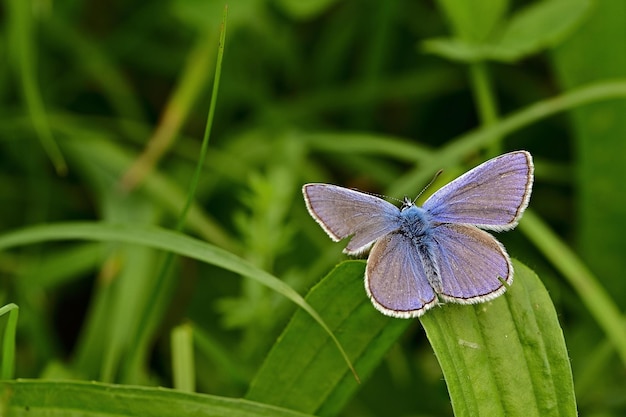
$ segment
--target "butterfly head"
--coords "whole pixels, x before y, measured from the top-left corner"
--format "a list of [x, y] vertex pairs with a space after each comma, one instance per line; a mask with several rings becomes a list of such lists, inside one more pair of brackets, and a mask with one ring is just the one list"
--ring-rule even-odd
[[413, 200], [406, 196], [405, 196], [403, 200], [403, 203], [401, 207], [401, 211], [403, 211], [413, 206], [414, 206], [414, 204]]

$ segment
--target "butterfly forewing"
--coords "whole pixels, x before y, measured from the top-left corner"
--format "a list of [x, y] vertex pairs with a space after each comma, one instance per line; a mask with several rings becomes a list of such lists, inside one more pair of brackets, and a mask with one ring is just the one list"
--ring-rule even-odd
[[365, 282], [366, 290], [374, 306], [385, 315], [407, 318], [420, 316], [429, 308], [438, 302], [434, 291], [430, 285], [420, 258], [414, 245], [406, 236], [400, 233], [391, 233], [381, 238], [374, 244], [369, 257], [366, 269]]
[[490, 160], [469, 171], [443, 187], [436, 192], [424, 203], [423, 208], [429, 212], [435, 222], [450, 223], [471, 224], [485, 229], [496, 230], [507, 230], [516, 226], [529, 201], [533, 180], [533, 166], [531, 154], [523, 150], [505, 154]]
[[344, 251], [348, 253], [356, 253], [362, 251], [378, 238], [398, 229], [400, 210], [395, 206], [377, 197], [342, 187], [326, 184], [307, 184], [302, 188], [306, 204], [310, 213], [334, 241], [338, 241], [352, 235], [353, 236]]
[[488, 300], [494, 298], [504, 292], [506, 288], [500, 279], [511, 285], [513, 277], [513, 269], [508, 255], [503, 247], [492, 235], [473, 226], [453, 224], [443, 224], [434, 228], [432, 235], [433, 241], [432, 250], [438, 266], [441, 283], [441, 298], [460, 303], [474, 303]]

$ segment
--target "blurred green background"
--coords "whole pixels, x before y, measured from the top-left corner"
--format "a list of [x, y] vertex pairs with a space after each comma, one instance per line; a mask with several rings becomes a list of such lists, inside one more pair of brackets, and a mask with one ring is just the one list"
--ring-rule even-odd
[[[218, 99], [207, 159], [184, 231], [242, 257], [278, 277], [303, 295], [345, 257], [306, 212], [300, 189], [305, 182], [328, 182], [397, 198], [417, 194], [440, 167], [446, 169], [434, 189], [493, 155], [513, 149], [529, 149], [536, 161], [536, 180], [529, 208], [552, 229], [594, 276], [621, 312], [626, 309], [625, 249], [626, 209], [626, 2], [611, 0], [478, 1], [274, 0], [231, 0], [229, 6], [228, 26]], [[96, 1], [4, 0], [0, 14], [0, 234], [37, 224], [84, 220], [175, 228], [198, 158], [211, 98], [223, 3], [211, 0], [133, 1]], [[172, 386], [170, 331], [181, 323], [191, 323], [197, 338], [196, 361], [197, 391], [218, 395], [241, 397], [296, 307], [280, 294], [214, 266], [179, 257], [157, 289], [154, 285], [165, 254], [135, 245], [70, 241], [35, 244], [0, 253], [0, 306], [12, 302], [20, 307], [16, 360], [16, 377], [94, 380], [127, 384]], [[539, 273], [557, 309], [571, 359], [580, 415], [626, 415], [626, 368], [581, 293], [546, 250], [518, 230], [498, 236], [512, 255]], [[418, 321], [414, 320], [341, 414], [348, 416], [452, 415], [443, 375]]]

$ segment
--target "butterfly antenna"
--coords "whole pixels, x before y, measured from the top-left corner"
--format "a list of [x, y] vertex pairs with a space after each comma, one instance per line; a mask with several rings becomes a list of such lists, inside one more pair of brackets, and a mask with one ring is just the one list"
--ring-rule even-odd
[[377, 197], [384, 200], [390, 200], [388, 199], [394, 200], [400, 203], [404, 202], [403, 201], [399, 199], [392, 197], [384, 195], [366, 191], [359, 190], [354, 188], [350, 188], [356, 191], [362, 192], [362, 193]]
[[441, 169], [437, 171], [431, 180], [415, 198], [413, 201], [413, 203], [429, 188], [442, 173], [443, 171], [443, 169]]

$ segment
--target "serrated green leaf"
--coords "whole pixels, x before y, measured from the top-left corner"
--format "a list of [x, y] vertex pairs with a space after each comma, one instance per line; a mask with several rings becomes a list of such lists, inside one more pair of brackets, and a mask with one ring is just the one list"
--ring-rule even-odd
[[563, 336], [554, 308], [547, 292], [536, 275], [521, 263], [514, 260], [515, 281], [504, 295], [490, 302], [471, 306], [448, 304], [423, 316], [421, 321], [441, 365], [451, 398], [455, 416], [492, 416], [496, 415], [517, 416], [577, 416], [571, 369]]
[[178, 416], [244, 417], [305, 417], [306, 414], [245, 400], [186, 393], [170, 389], [126, 386], [96, 383], [24, 380], [0, 382], [0, 415], [10, 417], [23, 416], [70, 417], [74, 416], [89, 417], [155, 417]]
[[[278, 339], [252, 383], [245, 398], [323, 416], [336, 414], [358, 389], [358, 384], [333, 347], [332, 342], [307, 315], [296, 312], [284, 332]], [[366, 379], [379, 363], [389, 348], [412, 322], [408, 320], [395, 320], [384, 316], [376, 311], [365, 294], [363, 282], [365, 261], [348, 261], [340, 264], [309, 292], [306, 299], [319, 313], [339, 339], [354, 364], [361, 379]]]

